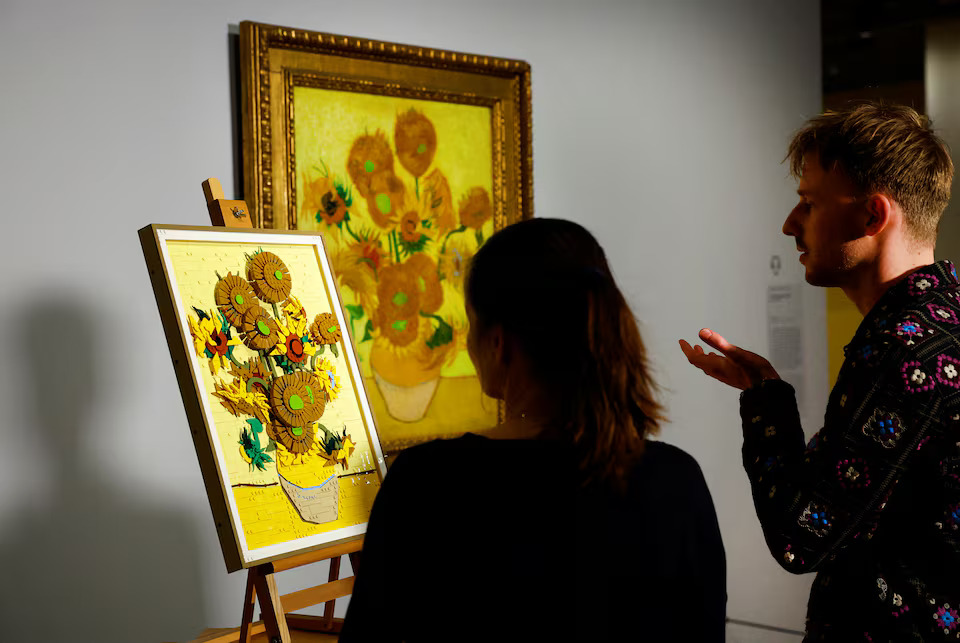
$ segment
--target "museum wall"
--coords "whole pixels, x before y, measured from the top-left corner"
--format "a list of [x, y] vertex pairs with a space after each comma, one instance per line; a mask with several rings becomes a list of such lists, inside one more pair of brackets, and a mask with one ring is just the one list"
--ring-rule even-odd
[[[788, 136], [821, 105], [818, 2], [771, 3], [760, 0], [511, 1], [463, 2], [435, 0], [141, 2], [98, 0], [82, 3], [5, 0], [0, 5], [0, 167], [3, 227], [0, 345], [8, 366], [0, 371], [0, 553], [8, 580], [0, 592], [0, 616], [10, 640], [145, 641], [190, 639], [204, 628], [238, 625], [244, 577], [226, 573], [136, 232], [148, 223], [207, 224], [200, 182], [218, 176], [228, 197], [240, 198], [235, 55], [237, 24], [246, 20], [527, 60], [533, 69], [535, 215], [567, 218], [583, 223], [598, 236], [640, 321], [671, 421], [660, 437], [693, 453], [702, 466], [718, 510], [728, 558], [730, 619], [800, 631], [810, 579], [789, 575], [767, 554], [741, 466], [737, 395], [689, 367], [676, 344], [707, 325], [757, 352], [774, 351], [801, 391], [808, 434], [817, 428], [826, 400], [823, 294], [803, 284], [793, 245], [779, 230], [796, 197], [783, 157]], [[797, 636], [732, 625], [730, 640], [800, 640]], [[285, 592], [325, 578], [325, 567], [318, 565], [280, 579]]]

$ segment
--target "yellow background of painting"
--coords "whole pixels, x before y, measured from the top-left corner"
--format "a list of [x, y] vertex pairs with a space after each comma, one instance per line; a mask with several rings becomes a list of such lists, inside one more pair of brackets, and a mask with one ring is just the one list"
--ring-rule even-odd
[[[380, 130], [385, 134], [394, 151], [394, 128], [397, 115], [415, 107], [431, 120], [437, 135], [437, 149], [433, 162], [424, 176], [437, 167], [448, 179], [456, 213], [460, 198], [472, 187], [480, 186], [493, 196], [493, 181], [491, 109], [487, 107], [303, 87], [294, 87], [294, 99], [298, 229], [319, 231], [334, 244], [338, 244], [340, 233], [335, 227], [327, 233], [328, 227], [301, 213], [300, 200], [304, 192], [303, 171], [318, 177], [325, 164], [331, 174], [343, 180], [345, 185], [353, 186], [346, 169], [350, 148], [357, 137]], [[461, 350], [453, 362], [441, 370], [442, 377], [475, 376], [476, 372], [465, 350]], [[357, 232], [364, 227], [377, 229], [367, 213], [366, 202], [355, 193], [350, 213], [352, 229]], [[368, 358], [372, 342], [362, 342], [357, 346], [364, 378], [372, 376]], [[406, 171], [395, 157], [394, 172], [407, 186], [410, 194], [414, 194], [414, 177]], [[464, 305], [462, 299], [455, 306], [444, 305], [445, 310], [457, 310], [465, 324]], [[492, 219], [481, 228], [485, 239], [494, 232]], [[349, 290], [343, 289], [344, 304], [357, 304]], [[426, 252], [436, 259], [437, 248], [428, 246]], [[357, 331], [362, 338], [362, 323], [357, 323]]]
[[[266, 471], [253, 470], [241, 456], [239, 443], [241, 431], [247, 427], [246, 418], [231, 415], [212, 394], [214, 383], [206, 357], [197, 357], [189, 337], [191, 353], [199, 362], [203, 377], [203, 391], [212, 410], [215, 437], [219, 442], [228, 474], [227, 486], [232, 486], [248, 549], [252, 550], [311, 536], [367, 521], [380, 478], [378, 473], [340, 477], [339, 519], [321, 524], [307, 523], [302, 520], [278, 483], [277, 452], [269, 453], [275, 462], [266, 464]], [[292, 294], [301, 301], [310, 323], [318, 313], [332, 312], [332, 306], [314, 246], [275, 244], [213, 243], [190, 241], [168, 241], [167, 247], [185, 314], [194, 314], [194, 306], [208, 313], [216, 309], [214, 292], [218, 277], [233, 273], [245, 277], [246, 257], [262, 249], [277, 254], [289, 269], [292, 280]], [[349, 459], [347, 473], [375, 469], [375, 455], [370, 446], [370, 438], [361, 414], [357, 391], [344, 356], [350, 348], [340, 342], [340, 356], [335, 358], [328, 348], [322, 355], [334, 366], [342, 387], [337, 399], [326, 406], [321, 422], [331, 430], [342, 430], [345, 425], [357, 448]], [[234, 349], [234, 356], [241, 363], [257, 353], [241, 345]], [[225, 383], [233, 379], [226, 370], [220, 370], [215, 377]], [[268, 438], [261, 432], [260, 445], [266, 447]], [[242, 484], [272, 486], [237, 487]], [[231, 337], [239, 337], [235, 328]]]

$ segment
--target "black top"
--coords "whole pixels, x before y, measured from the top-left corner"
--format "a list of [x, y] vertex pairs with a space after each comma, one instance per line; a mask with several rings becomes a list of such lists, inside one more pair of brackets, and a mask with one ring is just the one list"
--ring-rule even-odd
[[468, 433], [460, 439], [431, 442], [402, 451], [390, 469], [373, 506], [356, 582], [340, 641], [589, 641], [723, 641], [725, 612], [725, 557], [712, 500], [697, 462], [682, 450], [661, 442], [650, 442], [631, 476], [626, 494], [579, 486], [573, 449], [547, 440], [492, 440]]
[[743, 462], [751, 481], [756, 508], [770, 550], [781, 565], [793, 573], [818, 572], [808, 604], [807, 641], [935, 641], [960, 639], [958, 612], [960, 608], [960, 287], [952, 263], [940, 262], [915, 271], [888, 290], [866, 316], [845, 351], [846, 358], [828, 402], [823, 428], [805, 447], [793, 389], [776, 379], [744, 392], [741, 402], [744, 435]]

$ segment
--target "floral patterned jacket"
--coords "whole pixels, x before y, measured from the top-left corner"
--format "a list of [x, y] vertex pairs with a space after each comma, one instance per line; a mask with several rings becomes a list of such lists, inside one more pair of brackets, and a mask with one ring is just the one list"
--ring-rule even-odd
[[960, 285], [952, 263], [944, 261], [918, 269], [889, 289], [866, 316], [845, 351], [846, 359], [829, 399], [822, 430], [805, 446], [793, 388], [780, 380], [770, 380], [741, 394], [741, 407], [744, 435], [743, 462], [751, 483], [756, 508], [769, 549], [780, 564], [791, 573], [818, 572], [809, 598], [806, 641], [925, 641], [960, 640], [960, 330]]

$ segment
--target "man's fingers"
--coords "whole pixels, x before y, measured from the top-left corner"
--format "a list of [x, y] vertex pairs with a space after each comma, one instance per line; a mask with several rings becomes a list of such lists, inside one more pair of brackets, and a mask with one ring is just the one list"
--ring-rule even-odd
[[723, 337], [719, 334], [707, 328], [703, 328], [699, 333], [699, 337], [710, 346], [725, 354], [738, 351], [738, 347], [731, 344]]

